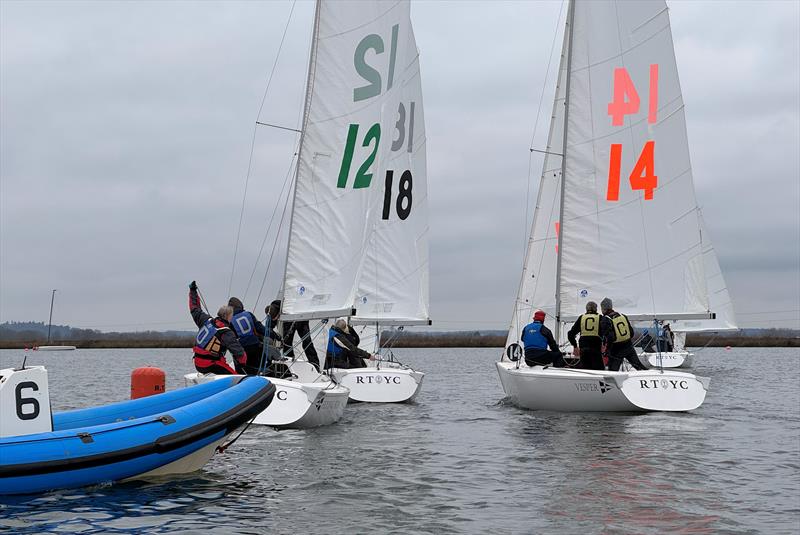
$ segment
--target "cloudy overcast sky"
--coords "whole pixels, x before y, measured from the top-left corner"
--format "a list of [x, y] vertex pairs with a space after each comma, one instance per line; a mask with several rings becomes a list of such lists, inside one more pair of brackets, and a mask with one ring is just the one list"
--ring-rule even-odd
[[[0, 321], [47, 320], [51, 288], [58, 288], [55, 322], [105, 330], [187, 329], [193, 326], [186, 310], [186, 286], [197, 278], [212, 309], [225, 300], [255, 121], [292, 4], [288, 2], [22, 2], [0, 1]], [[438, 328], [507, 327], [518, 282], [526, 234], [525, 205], [531, 137], [561, 7], [561, 2], [474, 2], [412, 2], [412, 16], [421, 57], [428, 149], [431, 244], [431, 312]], [[800, 2], [681, 2], [669, 2], [698, 196], [732, 296], [741, 327], [800, 326]], [[261, 128], [257, 132], [234, 293], [243, 295], [294, 149], [295, 133]], [[297, 2], [259, 120], [296, 127], [300, 115], [313, 10], [311, 2]], [[545, 145], [554, 81], [550, 75], [534, 146]], [[244, 302], [252, 306], [266, 264], [263, 259]], [[536, 192], [541, 158], [532, 158], [532, 196]], [[261, 301], [278, 290], [270, 278]]]

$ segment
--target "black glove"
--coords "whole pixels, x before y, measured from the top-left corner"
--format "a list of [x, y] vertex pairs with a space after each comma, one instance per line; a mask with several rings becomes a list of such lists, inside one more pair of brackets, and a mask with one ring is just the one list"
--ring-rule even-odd
[[196, 281], [192, 281], [189, 287], [190, 290], [193, 291], [197, 291], [198, 287], [196, 283]]

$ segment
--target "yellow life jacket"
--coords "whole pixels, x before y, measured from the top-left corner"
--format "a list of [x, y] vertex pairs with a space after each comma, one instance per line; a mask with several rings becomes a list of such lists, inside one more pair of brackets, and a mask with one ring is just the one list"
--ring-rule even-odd
[[580, 329], [581, 337], [599, 337], [600, 333], [600, 315], [598, 314], [586, 313], [581, 316]]
[[620, 314], [615, 317], [611, 319], [614, 329], [616, 339], [615, 343], [625, 342], [631, 339], [631, 330], [630, 325], [626, 317]]

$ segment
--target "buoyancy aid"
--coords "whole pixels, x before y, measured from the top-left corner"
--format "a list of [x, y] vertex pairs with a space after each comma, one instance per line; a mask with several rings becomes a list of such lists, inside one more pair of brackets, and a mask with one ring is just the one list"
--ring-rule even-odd
[[615, 312], [615, 315], [610, 318], [614, 329], [615, 339], [615, 343], [623, 343], [631, 340], [631, 326], [626, 316]]
[[547, 339], [541, 332], [543, 325], [541, 322], [533, 322], [525, 327], [523, 332], [522, 339], [525, 349], [547, 349], [548, 345]]
[[216, 360], [223, 359], [225, 350], [222, 344], [221, 335], [225, 330], [229, 330], [229, 328], [223, 321], [216, 318], [209, 318], [198, 332], [195, 345], [193, 349], [195, 355], [201, 356], [210, 360]]
[[242, 311], [234, 315], [231, 321], [232, 327], [242, 346], [248, 346], [257, 345], [259, 341], [256, 335], [255, 324], [254, 318], [252, 313], [248, 311], [242, 310]]
[[328, 333], [328, 337], [327, 354], [337, 358], [343, 355], [345, 350], [337, 344], [335, 343], [334, 338], [341, 332], [331, 328]]
[[595, 313], [586, 313], [581, 316], [580, 330], [581, 337], [600, 337], [600, 315]]

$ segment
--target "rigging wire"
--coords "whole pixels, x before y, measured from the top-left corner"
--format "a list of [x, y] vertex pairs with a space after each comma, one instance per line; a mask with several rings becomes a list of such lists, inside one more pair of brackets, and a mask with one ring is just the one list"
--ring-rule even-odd
[[227, 293], [230, 295], [234, 276], [237, 258], [244, 213], [250, 176], [251, 176], [253, 156], [258, 126], [258, 121], [262, 112], [273, 77], [290, 24], [297, 0], [293, 0], [287, 20], [271, 70], [269, 75], [256, 118], [256, 122], [253, 126], [253, 131], [243, 194], [234, 250], [232, 265]]
[[286, 187], [290, 182], [291, 175], [297, 155], [297, 153], [294, 153], [288, 169], [280, 192], [277, 198], [263, 239], [255, 262], [245, 290], [242, 299], [245, 300], [249, 291], [266, 243], [271, 231], [275, 216], [283, 198]]
[[[277, 229], [276, 238], [273, 243], [272, 248], [262, 283], [259, 290], [254, 308], [257, 308], [267, 279], [270, 271], [271, 266], [279, 239], [280, 232], [284, 227], [284, 222], [288, 208], [291, 204], [290, 199], [291, 196], [287, 196], [279, 223]], [[293, 177], [290, 183], [290, 190], [295, 181]]]
[[[523, 244], [523, 251], [527, 251], [526, 242], [527, 244], [529, 230], [528, 225], [530, 197], [532, 164], [533, 152], [540, 152], [533, 148], [536, 134], [541, 114], [542, 106], [552, 63], [553, 55], [561, 22], [562, 11], [566, 0], [562, 0], [558, 16], [549, 54], [545, 78], [543, 83], [537, 110], [536, 116], [529, 146], [529, 151], [528, 168], [526, 184], [525, 213], [525, 218], [523, 226], [523, 231], [524, 237]], [[526, 260], [523, 256], [523, 265]]]

